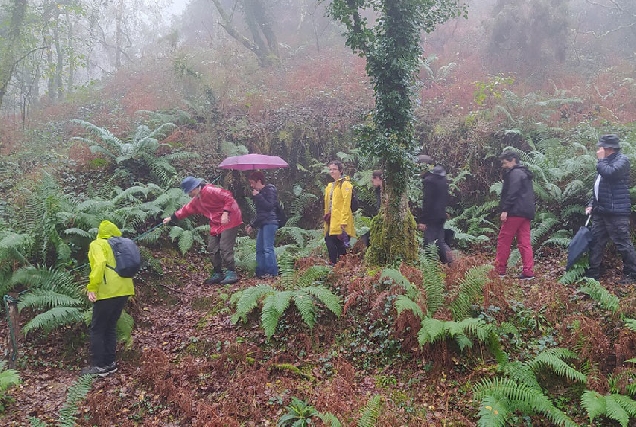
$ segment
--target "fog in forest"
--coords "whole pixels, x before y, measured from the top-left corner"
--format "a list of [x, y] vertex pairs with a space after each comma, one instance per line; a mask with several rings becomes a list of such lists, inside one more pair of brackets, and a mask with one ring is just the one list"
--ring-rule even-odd
[[[236, 67], [249, 75], [276, 68], [280, 70], [316, 55], [339, 56], [343, 62], [352, 60], [356, 55], [345, 47], [341, 28], [325, 14], [327, 3], [310, 0], [244, 1], [230, 0], [156, 1], [144, 0], [105, 2], [86, 0], [69, 5], [44, 1], [27, 2], [2, 0], [0, 9], [2, 42], [6, 54], [2, 64], [1, 99], [2, 115], [24, 114], [43, 103], [58, 102], [85, 88], [107, 83], [118, 72], [161, 62], [167, 67], [183, 67], [192, 73], [205, 72], [205, 63], [211, 61], [217, 67]], [[510, 76], [530, 89], [559, 90], [570, 84], [582, 84], [609, 67], [619, 67], [628, 79], [632, 78], [636, 40], [636, 3], [628, 0], [538, 0], [531, 2], [520, 0], [494, 0], [490, 1], [469, 1], [468, 18], [456, 18], [421, 36], [424, 49], [422, 83], [429, 86], [442, 78], [460, 80], [462, 75], [485, 81], [491, 76]], [[15, 11], [20, 4], [26, 4], [27, 14], [21, 17]], [[372, 22], [373, 14], [365, 15]]]

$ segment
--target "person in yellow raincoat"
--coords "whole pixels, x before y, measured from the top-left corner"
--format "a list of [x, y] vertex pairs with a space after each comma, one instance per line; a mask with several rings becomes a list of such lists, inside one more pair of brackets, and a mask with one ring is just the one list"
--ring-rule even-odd
[[114, 267], [116, 263], [113, 251], [107, 239], [111, 237], [118, 237], [122, 235], [118, 227], [107, 219], [100, 223], [96, 239], [90, 243], [88, 256], [91, 269], [89, 277], [89, 283], [86, 288], [88, 298], [93, 304], [92, 319], [90, 329], [91, 365], [81, 371], [81, 375], [91, 374], [103, 377], [115, 372], [118, 368], [115, 360], [116, 350], [116, 324], [129, 297], [134, 295], [134, 286], [132, 278], [123, 278], [115, 272]]
[[343, 164], [339, 161], [335, 160], [328, 163], [329, 174], [335, 180], [328, 184], [325, 190], [324, 199], [324, 223], [325, 241], [329, 256], [330, 264], [333, 265], [338, 261], [339, 257], [345, 254], [348, 246], [350, 237], [355, 237], [355, 232], [353, 214], [351, 210], [351, 202], [353, 191], [353, 187], [348, 176], [343, 176]]

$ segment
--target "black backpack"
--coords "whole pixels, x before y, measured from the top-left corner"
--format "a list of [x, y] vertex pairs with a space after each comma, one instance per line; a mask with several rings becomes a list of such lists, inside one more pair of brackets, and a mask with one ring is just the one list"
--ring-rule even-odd
[[350, 207], [352, 212], [356, 212], [359, 208], [359, 202], [358, 198], [356, 194], [355, 187], [352, 187], [352, 193]]
[[279, 202], [275, 208], [275, 212], [278, 222], [278, 228], [280, 228], [284, 227], [288, 219], [287, 216], [284, 211], [280, 202]]
[[141, 266], [141, 257], [139, 248], [134, 241], [128, 238], [120, 237], [112, 237], [107, 240], [113, 251], [116, 262], [115, 267], [107, 266], [116, 272], [121, 278], [133, 278], [139, 270]]

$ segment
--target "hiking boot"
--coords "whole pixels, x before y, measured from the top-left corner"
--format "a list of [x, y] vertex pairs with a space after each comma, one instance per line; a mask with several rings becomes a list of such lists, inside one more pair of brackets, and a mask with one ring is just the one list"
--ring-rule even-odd
[[228, 270], [226, 273], [224, 279], [219, 283], [224, 285], [227, 284], [233, 284], [239, 281], [236, 272], [234, 271]]
[[215, 272], [215, 273], [203, 282], [203, 284], [208, 285], [217, 284], [221, 283], [224, 279], [225, 277], [223, 273], [219, 272]]
[[634, 276], [630, 275], [626, 275], [622, 277], [618, 283], [621, 285], [630, 285], [636, 283], [636, 279]]
[[522, 273], [522, 274], [518, 276], [518, 279], [521, 280], [530, 280], [534, 279], [534, 275], [527, 275]]
[[105, 369], [108, 374], [110, 374], [115, 373], [118, 369], [116, 362], [115, 361], [110, 364], [104, 367], [103, 369]]
[[105, 377], [115, 371], [109, 371], [104, 367], [91, 366], [89, 367], [84, 368], [80, 371], [80, 375], [97, 375], [101, 377]]

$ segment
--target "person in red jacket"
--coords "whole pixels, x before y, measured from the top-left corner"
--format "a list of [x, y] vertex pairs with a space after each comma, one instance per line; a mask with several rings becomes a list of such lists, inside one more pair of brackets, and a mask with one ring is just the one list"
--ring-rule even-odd
[[[234, 254], [234, 248], [239, 227], [243, 223], [241, 211], [231, 192], [222, 188], [203, 183], [201, 179], [188, 176], [181, 182], [181, 189], [193, 199], [176, 212], [172, 216], [164, 218], [163, 223], [165, 224], [197, 214], [201, 214], [209, 219], [210, 227], [210, 235], [207, 250], [211, 253], [214, 270], [212, 275], [203, 284], [231, 284], [239, 281], [236, 272]], [[225, 267], [225, 274], [222, 267]]]

